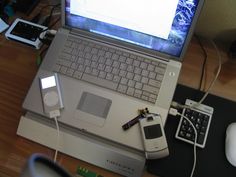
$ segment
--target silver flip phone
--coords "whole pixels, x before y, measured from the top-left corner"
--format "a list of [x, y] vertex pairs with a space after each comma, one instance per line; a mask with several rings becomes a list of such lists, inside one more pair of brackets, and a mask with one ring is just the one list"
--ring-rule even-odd
[[40, 78], [40, 82], [42, 98], [44, 110], [45, 114], [47, 114], [51, 111], [62, 109], [64, 107], [63, 104], [60, 87], [58, 77], [58, 76], [55, 72], [55, 74], [42, 78]]
[[143, 142], [145, 153], [146, 159], [156, 159], [164, 157], [169, 155], [169, 152], [167, 143], [163, 127], [161, 118], [159, 115], [153, 114], [148, 114], [144, 117], [146, 118], [139, 119], [139, 120], [141, 131]]

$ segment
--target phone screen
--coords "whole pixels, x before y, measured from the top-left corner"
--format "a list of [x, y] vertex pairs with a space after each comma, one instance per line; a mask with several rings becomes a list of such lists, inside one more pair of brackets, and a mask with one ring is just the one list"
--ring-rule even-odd
[[153, 125], [144, 127], [145, 138], [148, 139], [153, 139], [158, 138], [162, 136], [162, 133], [161, 128], [159, 124], [157, 124]]

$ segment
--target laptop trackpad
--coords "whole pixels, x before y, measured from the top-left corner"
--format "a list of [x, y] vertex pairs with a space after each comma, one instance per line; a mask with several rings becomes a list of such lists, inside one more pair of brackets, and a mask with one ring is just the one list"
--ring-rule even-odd
[[99, 126], [103, 126], [104, 123], [106, 118], [107, 118], [108, 113], [111, 106], [112, 101], [108, 99], [88, 92], [83, 92], [77, 107], [76, 113], [76, 117], [85, 121]]

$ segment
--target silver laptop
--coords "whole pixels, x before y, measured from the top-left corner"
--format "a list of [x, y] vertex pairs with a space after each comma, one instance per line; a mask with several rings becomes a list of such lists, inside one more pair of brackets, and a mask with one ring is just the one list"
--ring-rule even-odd
[[125, 132], [122, 128], [123, 125], [138, 115], [138, 110], [146, 108], [151, 112], [160, 114], [164, 124], [166, 120], [181, 68], [181, 62], [193, 31], [193, 27], [204, 1], [192, 0], [118, 0], [62, 0], [62, 26], [58, 31], [30, 88], [22, 107], [31, 112], [46, 116], [43, 110], [39, 81], [39, 77], [47, 76], [55, 72], [58, 73], [64, 105], [64, 109], [61, 110], [61, 115], [58, 119], [60, 123], [83, 131], [96, 136], [102, 137], [137, 150], [143, 150], [139, 126], [135, 125]]

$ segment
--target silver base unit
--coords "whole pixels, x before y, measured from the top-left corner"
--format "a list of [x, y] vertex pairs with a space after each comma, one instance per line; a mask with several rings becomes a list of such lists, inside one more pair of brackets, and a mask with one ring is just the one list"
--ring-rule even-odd
[[[63, 124], [60, 124], [60, 132], [59, 151], [63, 153], [95, 165], [116, 173], [129, 177], [140, 177], [142, 176], [146, 160], [143, 152], [140, 152], [130, 148], [124, 146], [87, 133], [80, 130], [69, 127]], [[46, 146], [54, 149], [57, 143], [57, 133], [54, 120], [46, 119], [29, 111], [25, 116], [21, 116], [17, 132], [17, 134], [21, 136]]]

